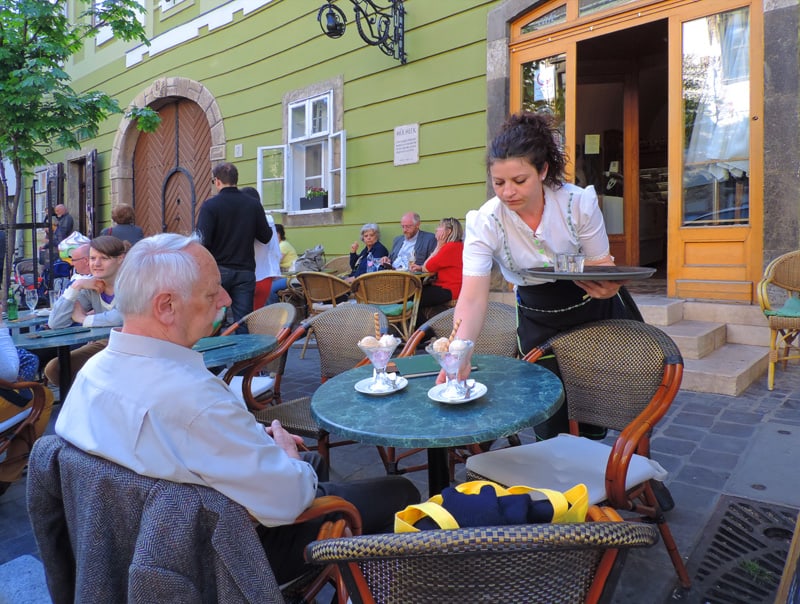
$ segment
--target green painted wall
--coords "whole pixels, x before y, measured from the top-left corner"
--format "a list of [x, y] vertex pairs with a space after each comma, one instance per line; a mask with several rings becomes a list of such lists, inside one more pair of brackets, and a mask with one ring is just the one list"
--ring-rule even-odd
[[[400, 231], [398, 218], [406, 211], [419, 211], [428, 230], [432, 230], [442, 216], [463, 216], [486, 199], [484, 158], [486, 135], [486, 15], [500, 1], [462, 0], [406, 0], [406, 66], [363, 43], [357, 34], [351, 7], [347, 2], [339, 3], [348, 15], [348, 32], [336, 41], [323, 36], [315, 19], [320, 3], [277, 0], [247, 15], [236, 13], [231, 23], [210, 32], [204, 27], [198, 36], [126, 69], [124, 52], [135, 45], [113, 41], [98, 48], [89, 45], [69, 68], [78, 90], [100, 89], [116, 97], [123, 107], [160, 77], [186, 77], [200, 82], [213, 93], [223, 115], [228, 160], [238, 164], [241, 186], [256, 184], [256, 147], [282, 143], [282, 100], [285, 93], [337, 77], [343, 77], [344, 127], [347, 132], [347, 204], [341, 224], [289, 229], [288, 236], [299, 251], [322, 242], [329, 256], [346, 253], [365, 222], [377, 222], [382, 228], [382, 239], [387, 246]], [[98, 137], [84, 146], [99, 149], [101, 220], [104, 227], [110, 220], [109, 154], [119, 123], [119, 115], [105, 122]], [[219, 6], [237, 4], [204, 0], [185, 0], [174, 13], [148, 15], [148, 32], [165, 35], [176, 25], [194, 19]], [[420, 163], [393, 167], [393, 128], [407, 123], [420, 123]], [[244, 145], [244, 157], [235, 159], [233, 151], [236, 144]], [[66, 155], [58, 151], [50, 159], [60, 162]]]

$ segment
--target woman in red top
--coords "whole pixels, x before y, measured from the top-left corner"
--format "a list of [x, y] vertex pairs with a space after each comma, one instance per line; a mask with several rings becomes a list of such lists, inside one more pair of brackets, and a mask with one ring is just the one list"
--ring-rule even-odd
[[410, 269], [416, 271], [421, 270], [435, 275], [435, 282], [424, 286], [422, 291], [420, 307], [428, 307], [442, 305], [457, 299], [460, 293], [462, 282], [462, 273], [463, 231], [462, 226], [457, 218], [442, 218], [437, 228], [435, 234], [437, 246], [431, 255], [422, 266], [412, 263]]

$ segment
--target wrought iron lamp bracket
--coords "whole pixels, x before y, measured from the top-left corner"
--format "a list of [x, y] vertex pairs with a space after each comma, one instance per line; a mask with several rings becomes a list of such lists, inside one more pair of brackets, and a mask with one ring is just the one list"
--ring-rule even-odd
[[[403, 65], [408, 60], [404, 48], [404, 21], [405, 11], [402, 0], [389, 0], [389, 6], [380, 6], [371, 0], [349, 0], [354, 8], [356, 26], [363, 41], [369, 45], [378, 47], [384, 54], [399, 60]], [[344, 11], [335, 4], [335, 0], [330, 0], [319, 8], [317, 19], [324, 34], [332, 38], [339, 38], [345, 33], [347, 21]]]

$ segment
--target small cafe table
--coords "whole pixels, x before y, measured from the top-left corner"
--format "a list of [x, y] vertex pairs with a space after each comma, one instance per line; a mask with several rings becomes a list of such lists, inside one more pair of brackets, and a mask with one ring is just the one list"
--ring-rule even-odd
[[[491, 355], [474, 355], [471, 378], [487, 386], [487, 394], [475, 400], [459, 404], [439, 403], [429, 398], [428, 392], [435, 384], [435, 375], [416, 377], [408, 371], [408, 385], [403, 389], [384, 396], [360, 394], [354, 387], [357, 382], [372, 375], [372, 366], [364, 366], [347, 371], [323, 383], [313, 395], [311, 405], [312, 414], [320, 426], [332, 433], [367, 444], [411, 448], [426, 448], [428, 456], [428, 482], [430, 495], [438, 493], [449, 484], [448, 448], [483, 442], [512, 435], [527, 427], [539, 424], [555, 413], [564, 398], [562, 382], [551, 372], [540, 366], [517, 359]], [[401, 376], [412, 365], [418, 366], [420, 356], [394, 359]], [[438, 365], [429, 356], [431, 373], [438, 373]]]
[[111, 327], [100, 327], [92, 328], [77, 326], [66, 328], [12, 335], [15, 346], [29, 350], [36, 350], [56, 347], [59, 364], [59, 395], [61, 402], [65, 400], [72, 383], [71, 361], [70, 352], [72, 347], [107, 338], [111, 330]]
[[271, 335], [251, 334], [233, 334], [226, 336], [215, 336], [202, 338], [193, 346], [193, 350], [203, 353], [204, 362], [207, 368], [221, 367], [244, 361], [254, 359], [270, 352], [277, 346], [277, 338]]
[[48, 319], [47, 315], [38, 311], [20, 311], [17, 319], [11, 321], [4, 317], [0, 326], [1, 327], [10, 329], [12, 335], [16, 335], [20, 333], [22, 329], [26, 329], [47, 323]]

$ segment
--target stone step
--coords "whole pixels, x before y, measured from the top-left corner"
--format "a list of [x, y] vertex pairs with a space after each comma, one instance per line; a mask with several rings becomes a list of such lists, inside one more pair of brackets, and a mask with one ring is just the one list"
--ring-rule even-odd
[[765, 326], [744, 325], [728, 323], [727, 326], [727, 334], [726, 339], [728, 343], [737, 344], [744, 344], [769, 347], [770, 343], [770, 332], [769, 328]]
[[680, 299], [669, 298], [663, 296], [644, 294], [638, 294], [633, 297], [645, 321], [649, 324], [661, 327], [671, 325], [684, 319], [683, 312], [684, 301]]
[[721, 323], [743, 325], [760, 326], [767, 329], [767, 321], [758, 305], [731, 304], [706, 302], [685, 301], [683, 305], [683, 319], [717, 322]]
[[726, 344], [701, 359], [685, 359], [683, 379], [681, 388], [685, 390], [738, 396], [751, 384], [766, 374], [768, 362], [768, 349], [764, 347], [738, 344]]
[[684, 320], [668, 325], [658, 327], [674, 340], [685, 359], [702, 359], [725, 344], [727, 332], [725, 324], [710, 322]]

